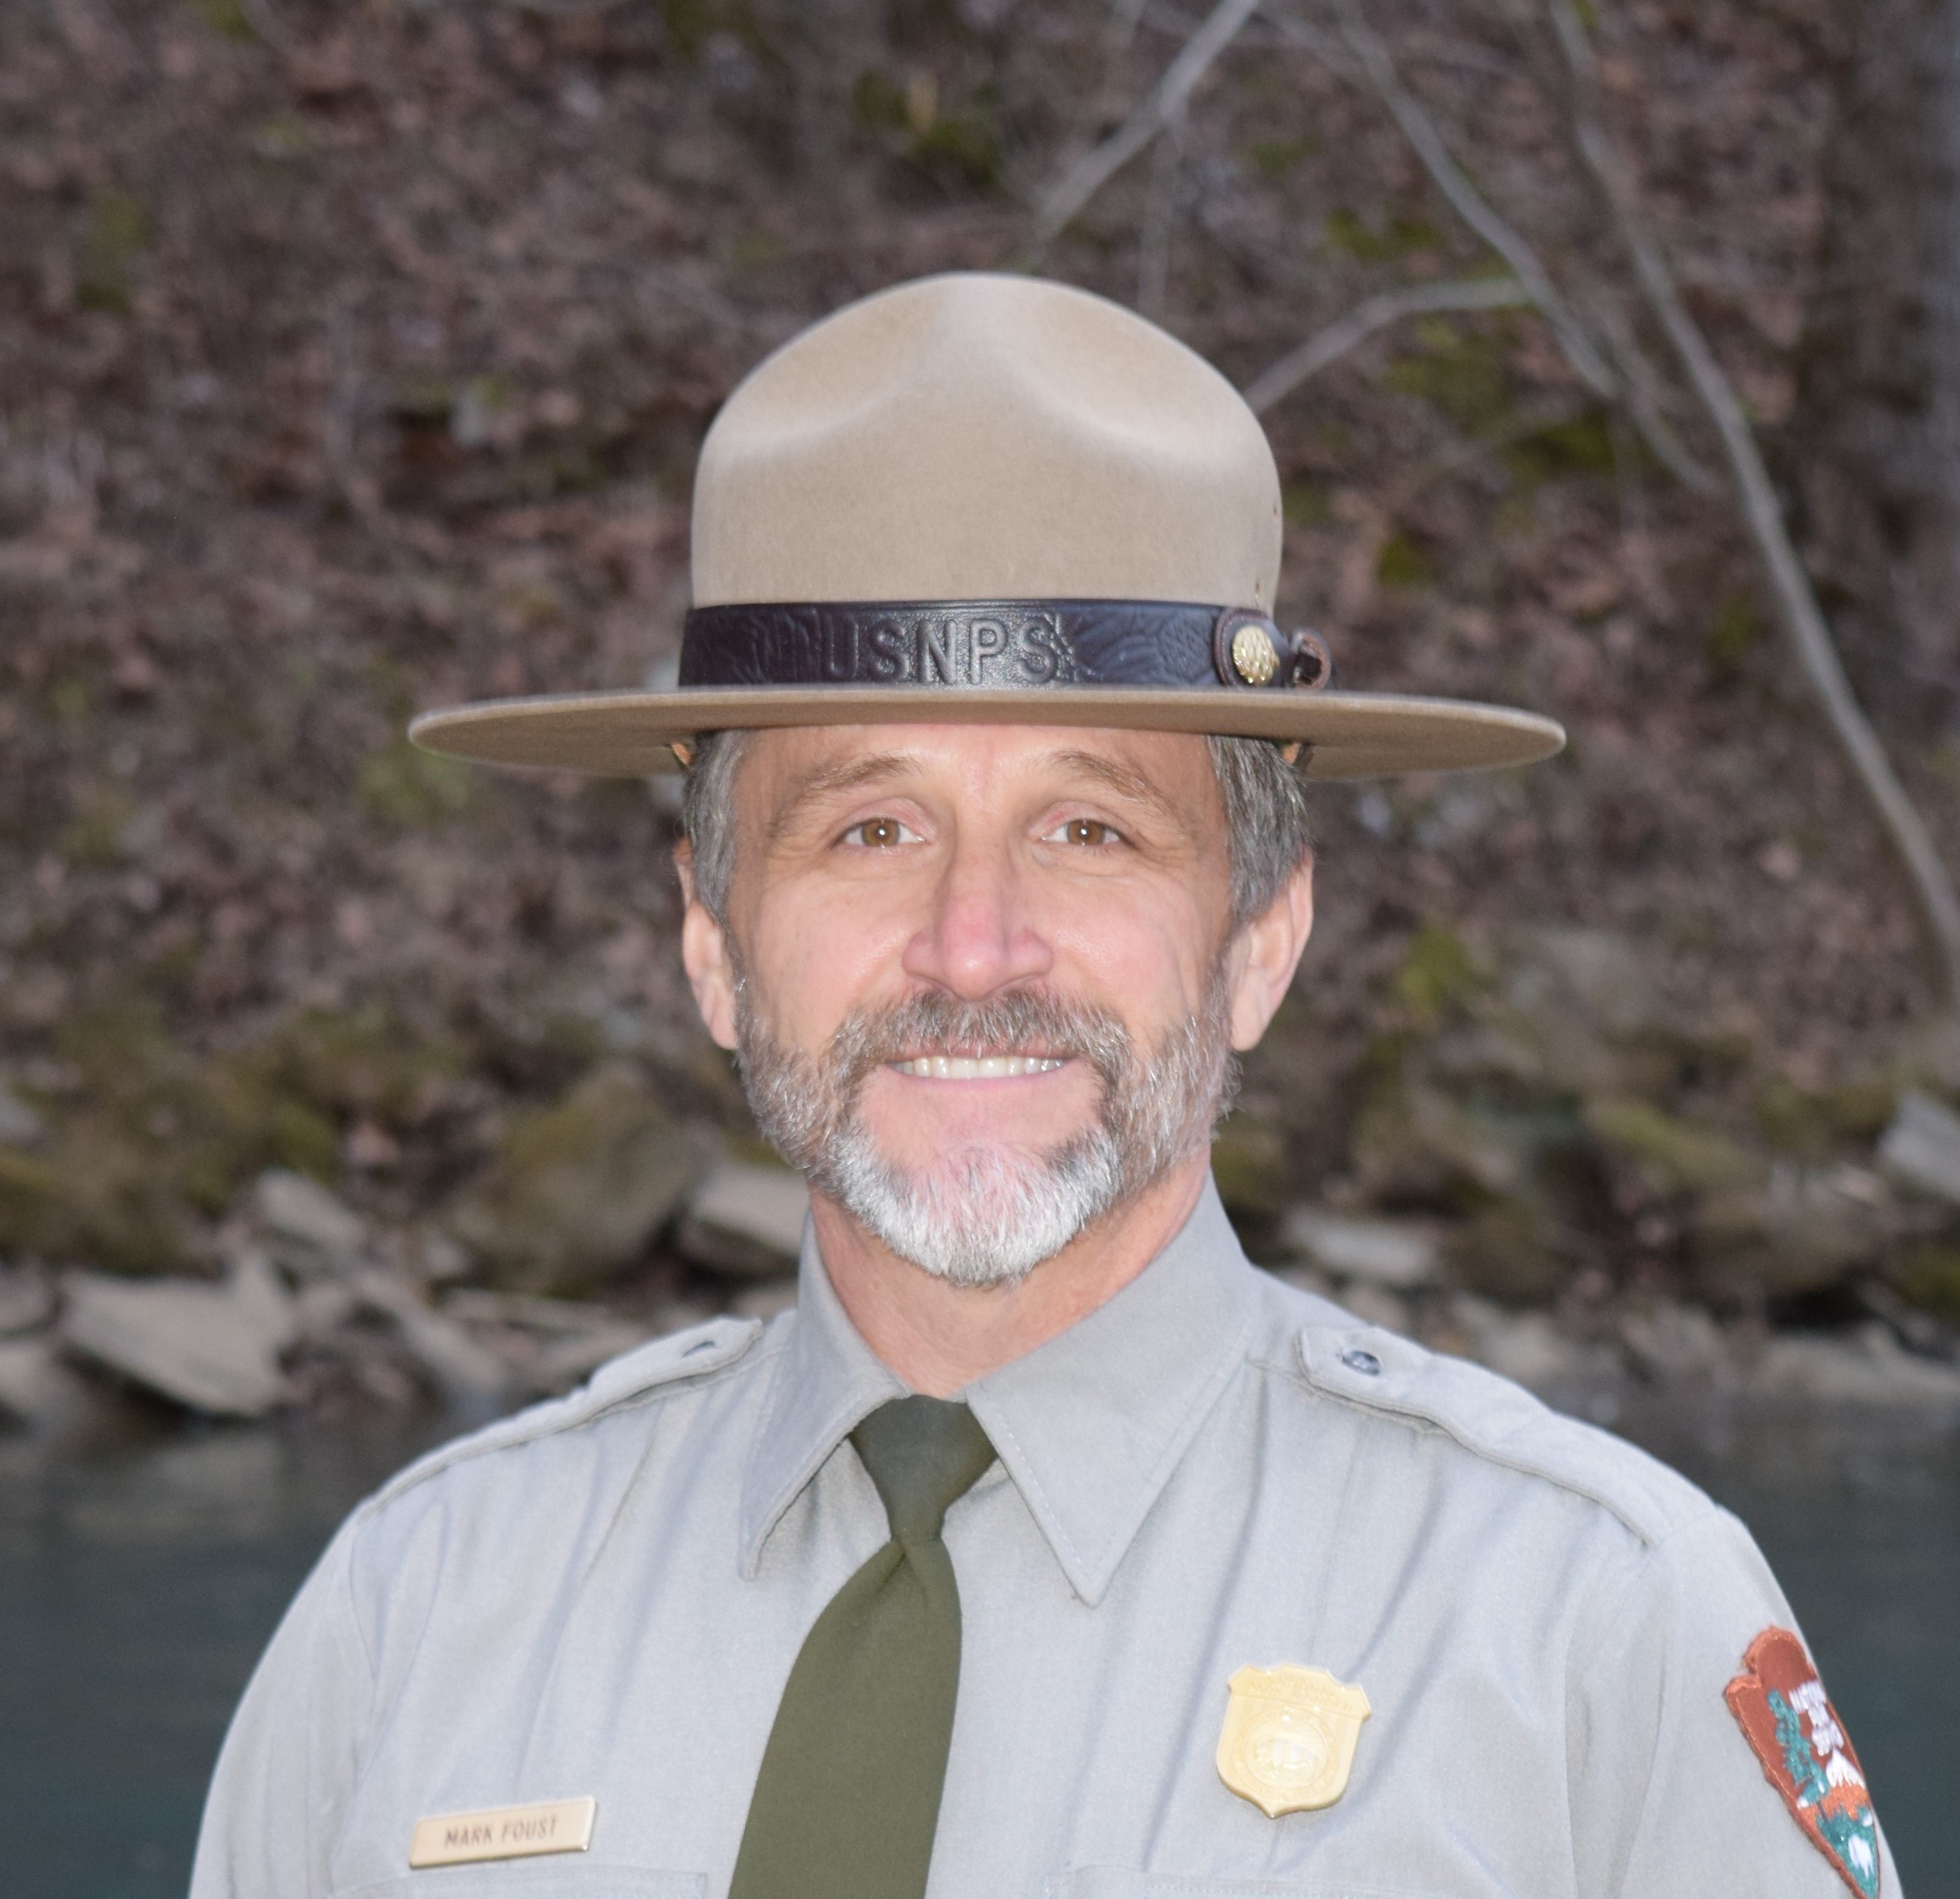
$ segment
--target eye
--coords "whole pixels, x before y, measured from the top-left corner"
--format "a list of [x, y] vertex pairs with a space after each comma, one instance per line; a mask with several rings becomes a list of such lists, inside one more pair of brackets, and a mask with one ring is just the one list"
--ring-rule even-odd
[[1099, 848], [1124, 842], [1122, 834], [1110, 825], [1099, 820], [1080, 817], [1064, 821], [1042, 841], [1087, 848]]
[[892, 848], [905, 843], [919, 841], [917, 835], [897, 820], [886, 816], [867, 819], [848, 829], [843, 835], [843, 841], [864, 848], [883, 849]]

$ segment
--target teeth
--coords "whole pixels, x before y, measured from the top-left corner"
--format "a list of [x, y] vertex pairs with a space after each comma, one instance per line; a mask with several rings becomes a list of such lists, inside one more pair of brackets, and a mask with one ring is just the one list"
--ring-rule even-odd
[[918, 1057], [895, 1064], [899, 1072], [910, 1075], [944, 1079], [999, 1079], [1045, 1072], [1064, 1066], [1062, 1059], [1020, 1056], [966, 1056], [939, 1055]]

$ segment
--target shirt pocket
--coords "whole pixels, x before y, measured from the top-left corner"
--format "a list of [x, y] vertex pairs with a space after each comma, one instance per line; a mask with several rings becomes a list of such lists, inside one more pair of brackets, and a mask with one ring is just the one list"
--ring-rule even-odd
[[572, 1861], [555, 1856], [523, 1861], [429, 1868], [336, 1892], [330, 1899], [705, 1899], [707, 1878], [704, 1874], [616, 1867]]
[[1122, 1868], [1080, 1868], [1051, 1876], [1045, 1883], [1042, 1899], [1444, 1899], [1444, 1896], [1414, 1888], [1338, 1881], [1300, 1883], [1153, 1873]]

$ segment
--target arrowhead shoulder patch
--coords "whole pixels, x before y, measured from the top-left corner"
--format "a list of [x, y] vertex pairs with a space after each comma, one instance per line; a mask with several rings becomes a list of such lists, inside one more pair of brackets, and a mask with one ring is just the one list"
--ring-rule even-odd
[[1726, 1685], [1724, 1697], [1768, 1779], [1806, 1833], [1860, 1899], [1879, 1899], [1880, 1875], [1876, 1819], [1864, 1776], [1855, 1752], [1799, 1638], [1792, 1631], [1771, 1626], [1752, 1640], [1743, 1658], [1742, 1671]]

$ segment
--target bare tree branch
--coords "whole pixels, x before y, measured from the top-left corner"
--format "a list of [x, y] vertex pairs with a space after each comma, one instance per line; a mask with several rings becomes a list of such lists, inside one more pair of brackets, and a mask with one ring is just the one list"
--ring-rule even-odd
[[1024, 263], [1032, 260], [1077, 215], [1102, 186], [1183, 111], [1194, 88], [1255, 13], [1262, 0], [1221, 0], [1171, 63], [1147, 98], [1115, 132], [1075, 164], [1045, 197], [1023, 256]]
[[1433, 118], [1402, 83], [1385, 43], [1368, 24], [1357, 0], [1333, 0], [1345, 45], [1448, 201], [1477, 235], [1501, 256], [1552, 329], [1567, 359], [1588, 387], [1604, 400], [1625, 403], [1640, 435], [1657, 459], [1694, 492], [1714, 492], [1715, 482], [1679, 440], [1649, 395], [1643, 378], [1622, 377], [1595, 341], [1583, 319], [1557, 287], [1530, 244], [1484, 197], [1457, 164]]
[[1409, 286], [1373, 295], [1270, 365], [1242, 390], [1244, 398], [1255, 413], [1263, 413], [1300, 385], [1379, 330], [1410, 316], [1448, 311], [1529, 307], [1534, 301], [1516, 279], [1502, 277], [1478, 279], [1453, 279]]
[[1603, 338], [1605, 348], [1623, 381], [1623, 406], [1641, 439], [1664, 467], [1694, 493], [1711, 499], [1722, 493], [1720, 479], [1682, 443], [1667, 414], [1665, 406], [1672, 386], [1643, 352], [1631, 323], [1613, 298], [1601, 296], [1592, 314]]
[[1456, 163], [1434, 121], [1402, 84], [1384, 44], [1367, 22], [1357, 0], [1334, 0], [1343, 37], [1374, 88], [1452, 206], [1483, 241], [1500, 255], [1555, 332], [1570, 362], [1596, 395], [1611, 400], [1619, 395], [1618, 379], [1528, 244], [1485, 200]]
[[1157, 142], [1152, 153], [1150, 188], [1139, 231], [1137, 309], [1153, 321], [1162, 321], [1168, 292], [1172, 243], [1177, 216], [1183, 153], [1183, 119], [1181, 114]]
[[1599, 187], [1650, 309], [1673, 346], [1692, 389], [1719, 435], [1740, 514], [1799, 664], [1907, 871], [1940, 964], [1947, 1008], [1960, 1013], [1960, 894], [1919, 813], [1892, 769], [1846, 678], [1826, 621], [1789, 535], [1783, 511], [1751, 427], [1732, 384], [1679, 294], [1599, 110], [1598, 81], [1590, 43], [1568, 0], [1545, 0], [1572, 75], [1573, 132], [1580, 155]]

